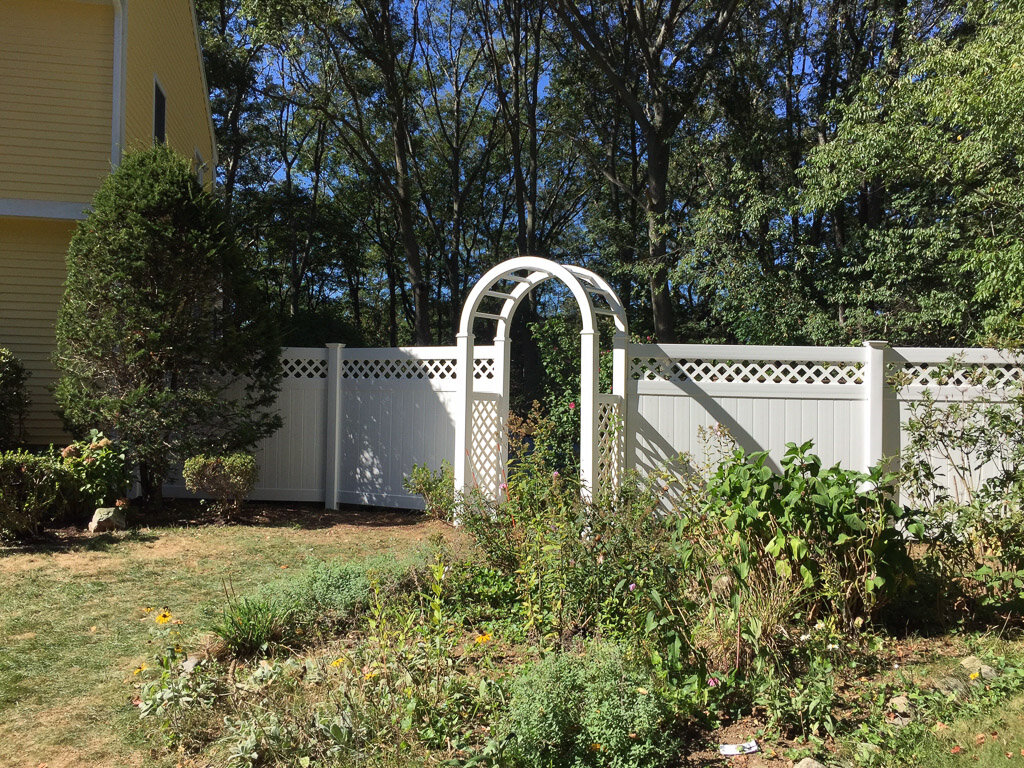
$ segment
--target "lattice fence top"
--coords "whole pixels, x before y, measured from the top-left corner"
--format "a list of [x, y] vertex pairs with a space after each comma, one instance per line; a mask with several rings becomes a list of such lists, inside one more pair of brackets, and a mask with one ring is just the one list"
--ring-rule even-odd
[[456, 378], [456, 361], [450, 358], [442, 359], [416, 359], [412, 358], [392, 359], [369, 359], [341, 360], [341, 378], [352, 380], [452, 380]]
[[474, 361], [474, 378], [477, 380], [494, 380], [496, 373], [494, 360], [489, 358], [479, 359]]
[[890, 382], [897, 387], [917, 386], [926, 387], [969, 387], [1002, 388], [1010, 385], [1024, 383], [1024, 367], [1010, 363], [981, 363], [973, 364], [953, 361], [949, 363], [919, 363], [909, 362], [892, 364], [889, 368]]
[[[457, 364], [454, 358], [413, 358], [385, 359], [365, 358], [341, 360], [341, 379], [352, 380], [424, 380], [453, 381], [457, 379]], [[493, 359], [483, 358], [475, 360], [474, 375], [477, 380], [492, 380], [495, 376], [495, 365]]]
[[286, 357], [282, 357], [281, 364], [282, 376], [286, 379], [325, 379], [328, 374], [328, 364], [327, 359]]
[[858, 362], [818, 362], [775, 360], [710, 360], [694, 359], [634, 358], [630, 364], [630, 376], [637, 381], [661, 381], [671, 383], [691, 382], [698, 384], [807, 384], [811, 385], [864, 384], [863, 364]]

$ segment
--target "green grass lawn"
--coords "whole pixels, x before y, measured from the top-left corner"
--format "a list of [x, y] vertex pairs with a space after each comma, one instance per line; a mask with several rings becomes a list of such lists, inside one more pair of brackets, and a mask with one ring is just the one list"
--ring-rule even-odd
[[413, 548], [447, 528], [417, 516], [361, 511], [326, 513], [317, 507], [251, 508], [245, 523], [212, 526], [193, 505], [170, 505], [160, 520], [122, 533], [93, 536], [65, 533], [32, 546], [0, 549], [0, 766], [69, 766], [174, 765], [174, 761], [151, 751], [134, 706], [133, 669], [151, 658], [152, 617], [143, 609], [168, 607], [187, 639], [202, 633], [207, 617], [223, 603], [225, 587], [242, 596], [286, 577], [310, 557], [345, 558]]

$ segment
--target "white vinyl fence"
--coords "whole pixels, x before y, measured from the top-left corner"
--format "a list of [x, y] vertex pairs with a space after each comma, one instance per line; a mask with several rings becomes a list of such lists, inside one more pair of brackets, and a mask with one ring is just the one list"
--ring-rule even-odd
[[[692, 469], [678, 464], [681, 454], [699, 464], [704, 458], [703, 428], [721, 426], [747, 451], [768, 450], [775, 468], [788, 442], [814, 441], [814, 450], [825, 463], [863, 470], [880, 459], [898, 455], [906, 439], [904, 425], [912, 403], [928, 389], [939, 403], [980, 397], [998, 401], [1002, 390], [975, 388], [972, 372], [980, 369], [1002, 384], [1024, 381], [1021, 362], [995, 350], [889, 348], [882, 342], [869, 342], [858, 348], [630, 344], [624, 433], [625, 465], [646, 474], [669, 466], [680, 472]], [[411, 508], [422, 506], [422, 500], [406, 492], [403, 480], [417, 463], [435, 468], [453, 460], [457, 393], [456, 347], [358, 349], [333, 344], [325, 348], [285, 348], [282, 352], [283, 381], [279, 402], [284, 428], [259, 446], [260, 481], [251, 498], [267, 500], [320, 501], [331, 507], [339, 503]], [[497, 403], [496, 414], [506, 405], [495, 363], [496, 347], [475, 347], [475, 388]], [[480, 436], [472, 464], [479, 467], [501, 461], [500, 434]], [[932, 378], [935, 368], [952, 357], [956, 360], [952, 377], [942, 387]], [[897, 392], [887, 383], [899, 372], [906, 380]], [[599, 438], [610, 445], [610, 428], [601, 428]]]

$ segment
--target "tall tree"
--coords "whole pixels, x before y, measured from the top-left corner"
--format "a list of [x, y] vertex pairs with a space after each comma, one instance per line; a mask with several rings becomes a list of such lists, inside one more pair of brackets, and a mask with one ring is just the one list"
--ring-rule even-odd
[[[735, 17], [737, 0], [718, 0], [714, 2], [683, 2], [679, 0], [656, 0], [652, 2], [623, 1], [580, 5], [562, 0], [554, 0], [553, 8], [571, 36], [621, 102], [643, 137], [646, 171], [645, 210], [647, 217], [649, 247], [646, 268], [651, 296], [652, 320], [657, 337], [664, 342], [675, 340], [674, 305], [668, 287], [669, 259], [667, 216], [673, 202], [669, 182], [672, 142], [681, 121], [697, 107], [708, 75], [717, 62], [723, 43]], [[615, 56], [637, 62], [639, 79], [626, 79], [615, 63]]]
[[280, 418], [269, 411], [275, 401], [279, 376], [279, 346], [267, 313], [254, 294], [250, 268], [227, 230], [218, 202], [202, 190], [187, 161], [162, 144], [148, 150], [130, 154], [101, 185], [88, 216], [75, 232], [68, 252], [66, 289], [58, 316], [55, 360], [61, 375], [55, 395], [67, 423], [77, 432], [97, 427], [117, 437], [138, 464], [145, 495], [159, 499], [162, 483], [172, 463], [195, 453], [248, 449], [279, 426]]

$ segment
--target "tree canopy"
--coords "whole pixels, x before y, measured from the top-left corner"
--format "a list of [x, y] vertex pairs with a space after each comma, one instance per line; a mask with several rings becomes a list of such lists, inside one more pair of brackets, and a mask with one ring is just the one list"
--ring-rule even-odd
[[[463, 296], [476, 277], [497, 261], [526, 252], [586, 265], [608, 275], [627, 307], [633, 329], [661, 340], [845, 344], [872, 337], [910, 345], [1018, 342], [1022, 297], [1020, 124], [1023, 108], [1020, 4], [824, 0], [751, 2], [652, 0], [570, 4], [552, 0], [198, 0], [219, 140], [221, 192], [245, 248], [260, 262], [260, 283], [293, 344], [338, 341], [369, 345], [452, 341]], [[533, 297], [527, 319], [551, 313], [543, 291]]]

